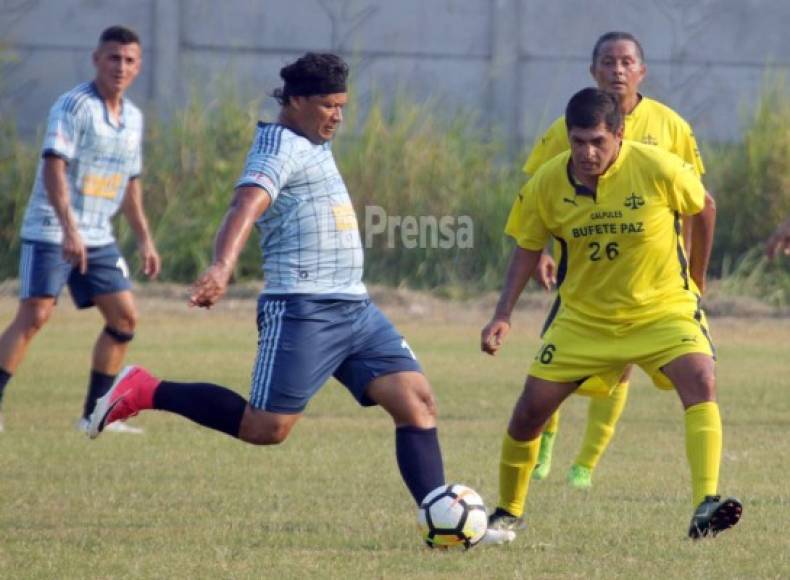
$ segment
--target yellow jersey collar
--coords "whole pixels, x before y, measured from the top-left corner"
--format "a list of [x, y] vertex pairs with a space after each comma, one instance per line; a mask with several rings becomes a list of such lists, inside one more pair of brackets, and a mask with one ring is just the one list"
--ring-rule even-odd
[[648, 99], [641, 94], [642, 93], [637, 93], [638, 99], [637, 103], [630, 113], [629, 113], [624, 116], [624, 120], [630, 120], [634, 118], [637, 114], [640, 109], [641, 105]]

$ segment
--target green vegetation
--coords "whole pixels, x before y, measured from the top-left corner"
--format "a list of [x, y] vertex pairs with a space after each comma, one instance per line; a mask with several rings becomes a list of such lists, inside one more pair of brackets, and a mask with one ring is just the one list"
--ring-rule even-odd
[[[195, 97], [185, 108], [166, 120], [154, 114], [148, 114], [143, 183], [145, 204], [154, 236], [163, 259], [162, 280], [190, 282], [210, 263], [214, 232], [226, 210], [252, 138], [258, 116], [258, 103], [243, 103], [231, 92], [209, 103]], [[255, 243], [249, 243], [237, 269], [237, 278], [260, 277], [260, 261]], [[119, 239], [128, 256], [134, 255], [134, 237], [123, 219], [118, 219]], [[229, 88], [234, 83], [224, 83]]]
[[[600, 464], [591, 492], [580, 493], [566, 487], [563, 479], [581, 440], [588, 401], [575, 396], [564, 406], [550, 479], [531, 483], [527, 530], [509, 548], [478, 548], [466, 553], [428, 551], [419, 540], [414, 506], [396, 471], [392, 423], [380, 409], [360, 409], [344, 389], [332, 381], [320, 393], [282, 447], [252, 447], [165, 413], [148, 412], [132, 421], [147, 430], [141, 437], [107, 434], [92, 442], [72, 429], [83, 399], [91, 345], [101, 326], [99, 313], [76, 312], [65, 300], [7, 389], [4, 404], [6, 432], [1, 434], [0, 577], [33, 579], [110, 578], [446, 579], [587, 578], [778, 578], [788, 576], [790, 541], [786, 528], [790, 403], [786, 393], [786, 351], [790, 330], [785, 321], [714, 319], [711, 327], [719, 349], [719, 391], [726, 434], [720, 489], [743, 500], [745, 513], [740, 525], [711, 542], [692, 543], [684, 537], [692, 509], [684, 445], [682, 409], [675, 395], [651, 387], [639, 372], [614, 442]], [[509, 413], [534, 350], [544, 310], [517, 313], [509, 343], [496, 359], [479, 354], [477, 336], [489, 312], [455, 303], [450, 322], [388, 311], [420, 357], [437, 393], [447, 477], [474, 487], [490, 505], [496, 501], [498, 451]], [[143, 318], [128, 358], [174, 380], [206, 380], [228, 385], [246, 396], [256, 343], [253, 300], [221, 305], [209, 312], [189, 310], [184, 304], [139, 300]], [[0, 297], [0, 327], [8, 323], [15, 305], [12, 297]]]
[[469, 216], [474, 225], [473, 248], [463, 247], [464, 240], [459, 237], [452, 248], [441, 248], [442, 234], [437, 240], [430, 237], [429, 227], [436, 233], [437, 227], [426, 225], [423, 247], [407, 248], [402, 242], [412, 239], [400, 229], [369, 237], [373, 244], [367, 248], [366, 278], [374, 282], [420, 288], [463, 285], [472, 290], [490, 289], [498, 285], [512, 245], [501, 235], [507, 213], [522, 182], [522, 175], [518, 167], [500, 162], [504, 151], [500, 141], [475, 129], [474, 119], [460, 112], [452, 122], [443, 121], [433, 105], [421, 106], [399, 99], [389, 112], [376, 100], [363, 121], [359, 124], [353, 111], [345, 134], [338, 139], [335, 147], [341, 172], [354, 200], [365, 240], [365, 208], [380, 207], [390, 216], [410, 217], [433, 216], [439, 221], [444, 215], [456, 222], [451, 230], [460, 237], [464, 230], [457, 222], [461, 216]]
[[[438, 111], [437, 103], [415, 104], [402, 97], [388, 108], [375, 99], [362, 116], [353, 100], [347, 112], [345, 126], [334, 145], [337, 160], [355, 204], [363, 236], [368, 242], [365, 278], [370, 282], [467, 294], [498, 287], [511, 246], [501, 233], [509, 207], [523, 180], [517, 162], [507, 162], [502, 139], [478, 129], [474, 117], [458, 110], [452, 121]], [[164, 120], [154, 112], [148, 114], [144, 183], [146, 205], [164, 263], [163, 280], [189, 283], [209, 261], [213, 234], [225, 210], [244, 159], [260, 110], [260, 102], [243, 103], [234, 93], [228, 93], [209, 103], [195, 97], [185, 108]], [[790, 93], [781, 78], [767, 78], [763, 95], [748, 120], [742, 143], [703, 147], [707, 168], [706, 183], [718, 202], [718, 223], [711, 272], [714, 277], [734, 278], [721, 288], [728, 292], [769, 290], [772, 303], [782, 305], [790, 301], [787, 261], [771, 265], [760, 262], [757, 249], [790, 208]], [[12, 121], [0, 121], [0, 279], [16, 276], [19, 222], [32, 182], [38, 146], [18, 140]], [[410, 249], [402, 241], [420, 236], [403, 224], [372, 236], [365, 226], [379, 223], [382, 214], [404, 220], [428, 216], [421, 245]], [[450, 248], [441, 247], [445, 234], [437, 222], [445, 215], [450, 221], [445, 231], [457, 236], [469, 233], [460, 226], [460, 216], [469, 216], [473, 225], [473, 249], [454, 242]], [[257, 279], [260, 275], [257, 244], [250, 241], [235, 274], [237, 279]], [[119, 237], [128, 255], [133, 255], [134, 243], [123, 221], [119, 219]], [[263, 117], [272, 117], [273, 107]]]
[[33, 183], [38, 156], [33, 148], [18, 138], [15, 123], [11, 120], [0, 117], [0, 280], [17, 276], [19, 255], [19, 233], [25, 208]]

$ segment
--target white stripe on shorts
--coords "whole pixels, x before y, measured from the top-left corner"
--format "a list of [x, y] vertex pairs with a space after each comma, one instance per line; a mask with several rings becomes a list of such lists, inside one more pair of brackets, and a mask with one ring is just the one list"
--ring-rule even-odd
[[21, 247], [19, 282], [20, 286], [19, 291], [20, 299], [24, 300], [30, 297], [30, 294], [32, 282], [31, 277], [33, 269], [32, 267], [34, 246], [31, 244], [23, 243]]
[[286, 308], [286, 301], [265, 301], [263, 308], [263, 317], [257, 357], [252, 379], [252, 392], [250, 398], [251, 405], [257, 409], [263, 409], [268, 398], [272, 369], [274, 365], [274, 357], [282, 326], [282, 318]]
[[272, 350], [270, 354], [271, 361], [267, 368], [264, 383], [264, 388], [265, 388], [263, 396], [262, 407], [268, 402], [268, 397], [274, 363], [274, 359], [273, 352], [279, 342], [282, 328], [282, 319], [285, 312], [285, 303], [283, 300], [277, 310], [275, 315], [277, 316], [276, 331], [272, 345]]

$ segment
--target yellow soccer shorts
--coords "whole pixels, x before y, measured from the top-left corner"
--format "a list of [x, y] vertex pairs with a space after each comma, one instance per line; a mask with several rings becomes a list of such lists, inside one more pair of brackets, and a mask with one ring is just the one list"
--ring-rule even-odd
[[580, 383], [577, 394], [602, 397], [608, 396], [617, 385], [626, 366], [630, 363], [638, 365], [650, 376], [657, 387], [671, 390], [673, 386], [661, 368], [682, 355], [699, 353], [715, 357], [715, 351], [703, 312], [698, 309], [668, 311], [664, 316], [637, 323], [609, 323], [587, 318], [562, 307], [557, 316], [545, 332], [542, 344], [529, 370], [530, 375], [545, 380], [564, 383]]

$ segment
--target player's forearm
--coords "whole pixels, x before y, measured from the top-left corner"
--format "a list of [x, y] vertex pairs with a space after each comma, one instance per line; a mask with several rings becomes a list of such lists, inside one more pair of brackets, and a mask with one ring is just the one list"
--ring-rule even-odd
[[71, 208], [70, 203], [68, 184], [66, 177], [66, 163], [63, 159], [56, 157], [47, 157], [44, 161], [43, 175], [45, 188], [48, 198], [65, 233], [72, 233], [77, 231], [77, 223]]
[[692, 222], [690, 266], [690, 271], [692, 278], [700, 289], [704, 291], [705, 279], [712, 249], [716, 218], [716, 209], [715, 202], [712, 196], [706, 192], [705, 206], [702, 211], [691, 218]]
[[257, 219], [269, 206], [269, 196], [259, 188], [249, 187], [237, 188], [230, 206], [216, 235], [214, 247], [213, 264], [221, 265], [229, 270], [233, 269]]
[[152, 241], [150, 230], [143, 206], [141, 185], [138, 179], [133, 179], [129, 182], [122, 206], [123, 213], [139, 244], [141, 245]]
[[509, 264], [504, 285], [495, 311], [494, 318], [509, 321], [512, 312], [523, 290], [536, 267], [542, 251], [535, 251], [527, 250], [517, 246], [513, 251]]

